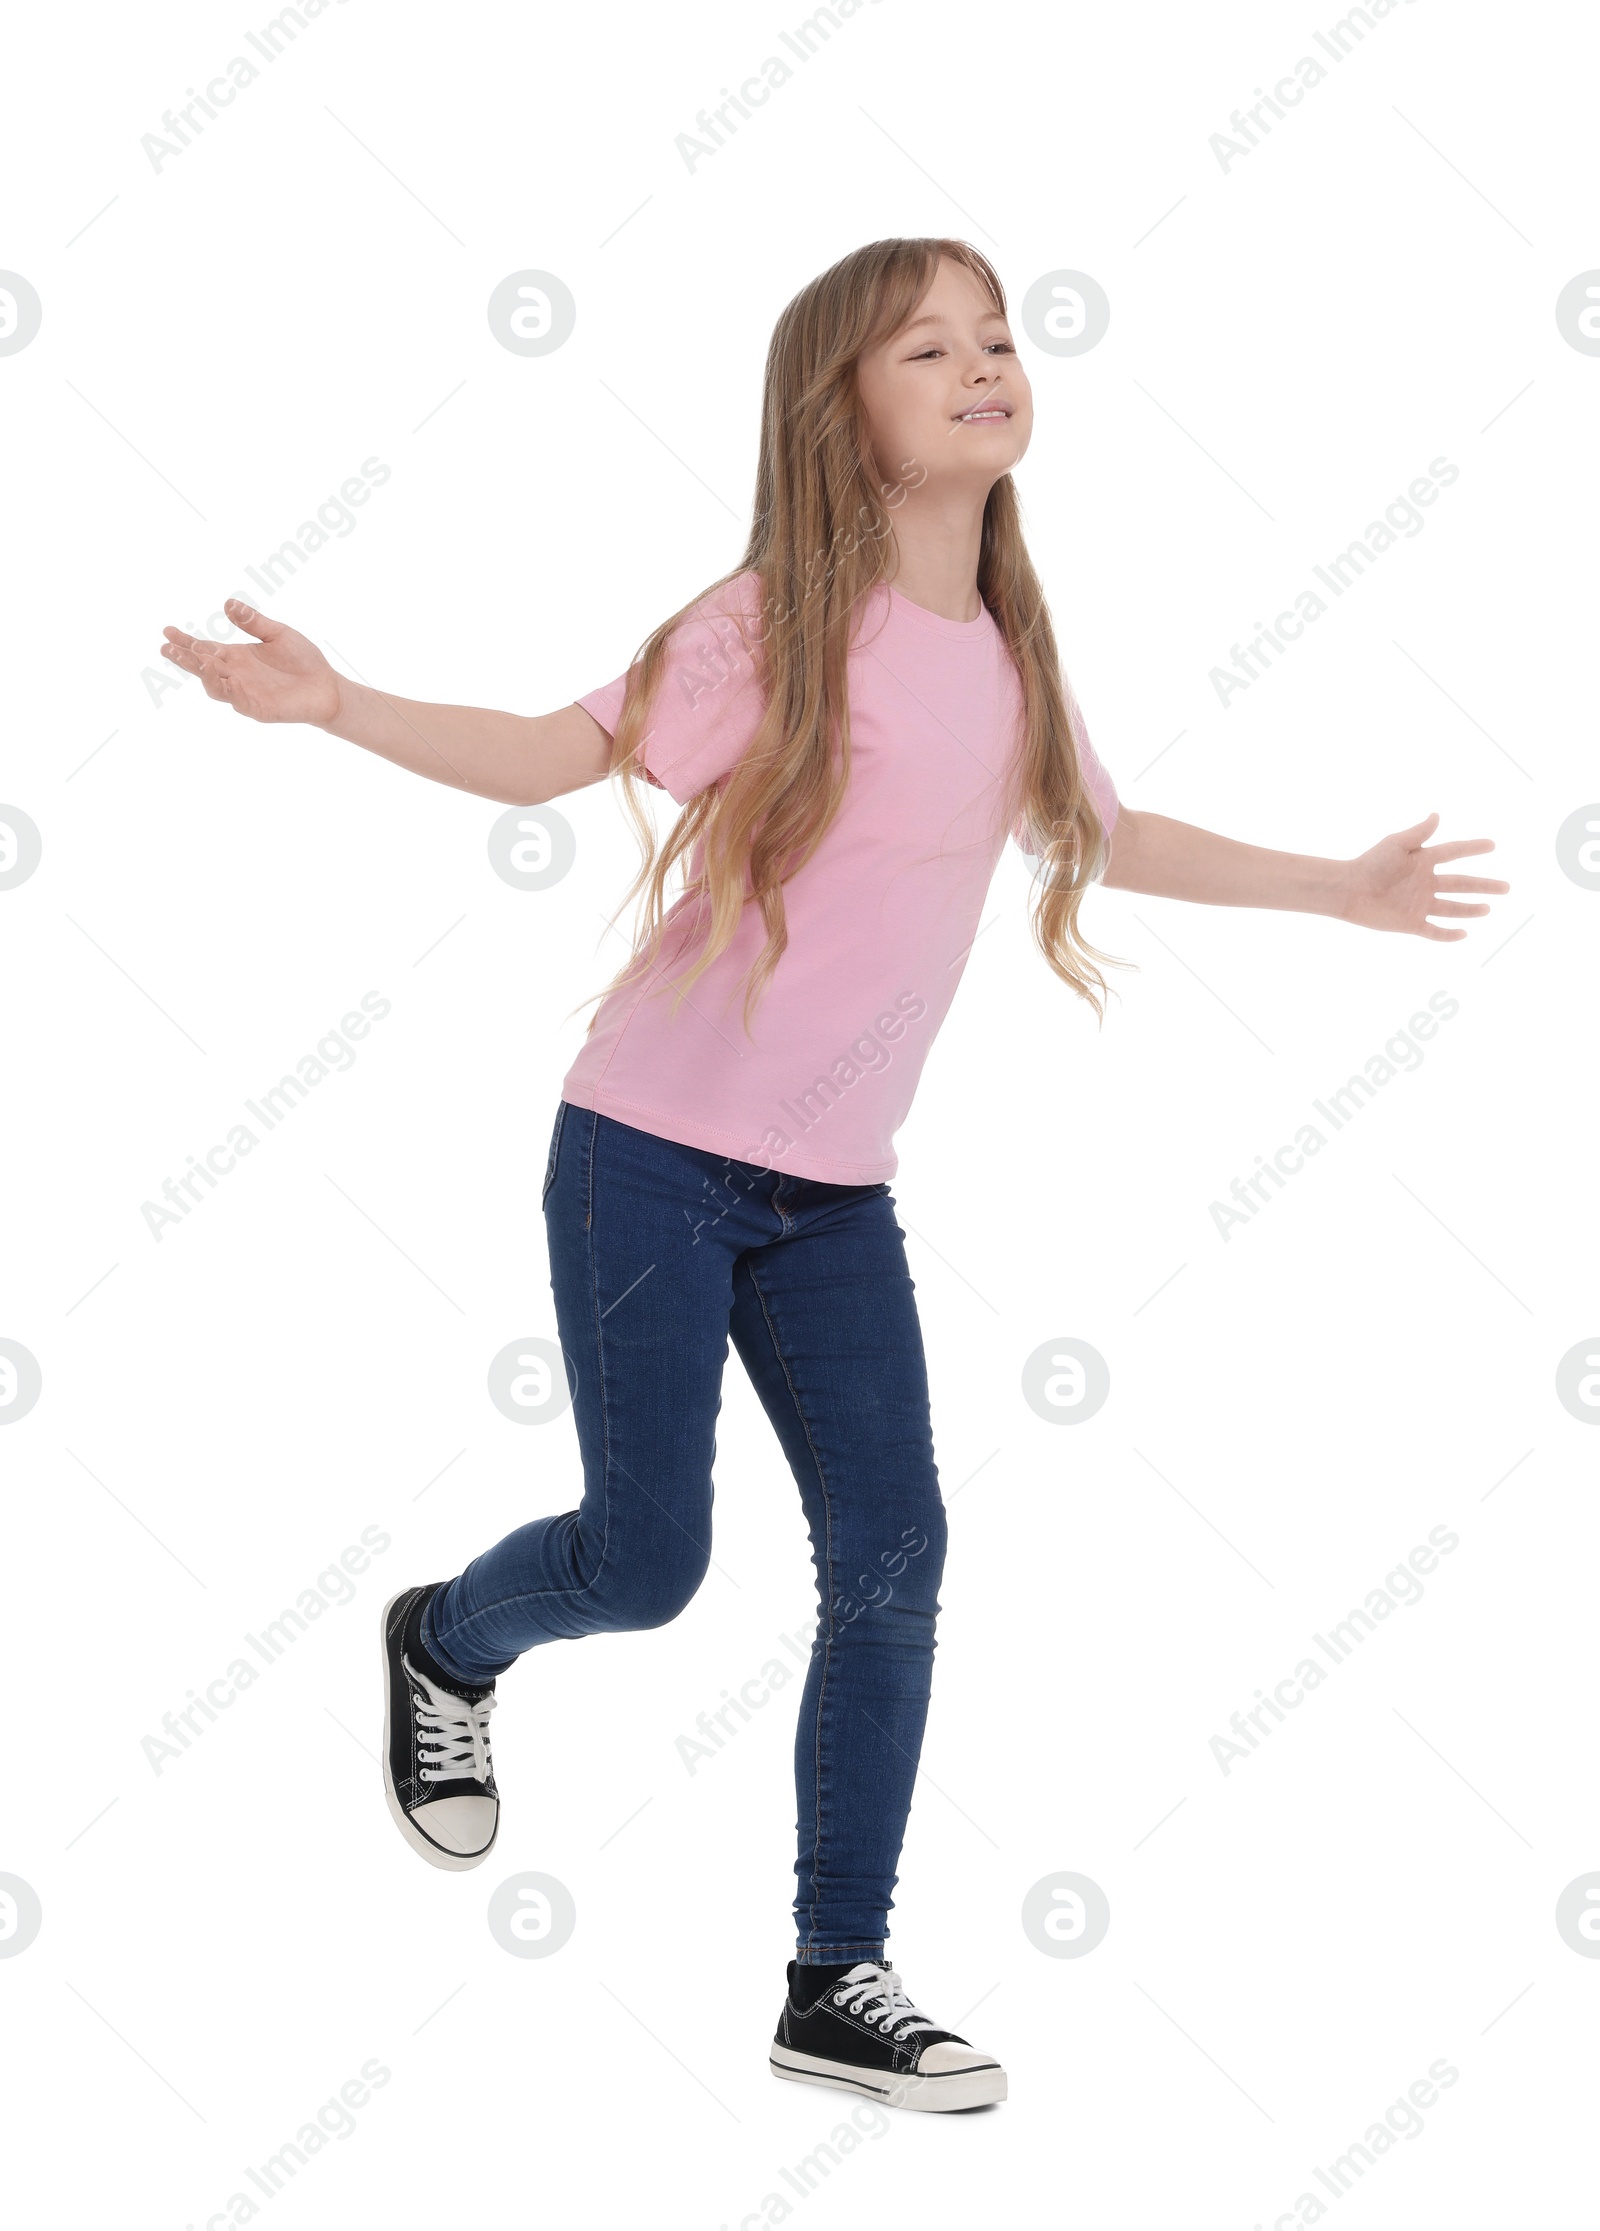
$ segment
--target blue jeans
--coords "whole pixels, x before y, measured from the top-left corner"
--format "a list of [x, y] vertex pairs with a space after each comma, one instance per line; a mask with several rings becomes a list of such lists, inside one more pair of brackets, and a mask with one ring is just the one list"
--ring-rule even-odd
[[797, 1958], [814, 1964], [881, 1957], [927, 1711], [946, 1530], [932, 1443], [926, 1366], [911, 1280], [888, 1186], [814, 1182], [690, 1147], [564, 1102], [558, 1108], [543, 1189], [552, 1281], [585, 1478], [579, 1509], [529, 1521], [479, 1557], [431, 1600], [422, 1641], [446, 1671], [477, 1682], [503, 1672], [522, 1652], [552, 1640], [660, 1626], [686, 1607], [710, 1561], [715, 1434], [729, 1334], [800, 1485], [821, 1606], [800, 1704], [795, 1753], [798, 1818]]

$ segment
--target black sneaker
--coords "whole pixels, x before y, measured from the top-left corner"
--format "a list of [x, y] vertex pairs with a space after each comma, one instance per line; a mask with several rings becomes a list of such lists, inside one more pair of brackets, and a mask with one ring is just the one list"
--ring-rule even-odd
[[496, 1701], [493, 1682], [471, 1687], [446, 1676], [424, 1653], [419, 1632], [422, 1610], [441, 1582], [403, 1591], [385, 1604], [382, 1621], [385, 1716], [383, 1764], [388, 1809], [409, 1844], [434, 1866], [460, 1871], [480, 1865], [494, 1845], [498, 1827], [499, 1799], [490, 1756], [487, 1722]]
[[789, 1963], [789, 1990], [769, 2058], [775, 2077], [861, 2091], [887, 2104], [925, 2111], [949, 2111], [984, 2106], [1007, 2098], [1007, 2077], [999, 2063], [921, 2013], [904, 1993], [897, 1973], [879, 1962], [865, 1961], [842, 1967]]

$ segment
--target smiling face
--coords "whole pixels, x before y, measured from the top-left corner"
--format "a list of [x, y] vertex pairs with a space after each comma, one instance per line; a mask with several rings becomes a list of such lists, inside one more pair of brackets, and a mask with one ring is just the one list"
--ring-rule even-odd
[[880, 478], [892, 482], [925, 467], [929, 488], [967, 489], [981, 495], [1018, 462], [1026, 450], [1032, 431], [1032, 394], [1004, 316], [995, 309], [979, 279], [963, 266], [942, 257], [933, 281], [902, 331], [863, 354], [856, 374]]

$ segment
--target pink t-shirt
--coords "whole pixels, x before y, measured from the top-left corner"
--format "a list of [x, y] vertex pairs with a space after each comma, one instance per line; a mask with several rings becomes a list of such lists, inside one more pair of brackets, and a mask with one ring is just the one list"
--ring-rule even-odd
[[[668, 911], [658, 975], [606, 998], [562, 1088], [565, 1100], [675, 1141], [800, 1177], [856, 1186], [890, 1179], [898, 1167], [893, 1141], [961, 977], [1006, 836], [1001, 804], [1022, 733], [1022, 684], [989, 610], [970, 623], [941, 618], [880, 583], [863, 601], [849, 656], [851, 767], [845, 799], [816, 852], [783, 886], [789, 941], [744, 1033], [743, 980], [767, 936], [758, 906], [748, 901], [732, 943], [699, 979], [669, 1021], [670, 985], [693, 939], [687, 894]], [[749, 571], [701, 600], [672, 636], [639, 762], [680, 805], [729, 772], [751, 739], [763, 708], [755, 665], [731, 615], [758, 613], [759, 576]], [[1109, 832], [1118, 797], [1071, 705], [1081, 764]], [[577, 700], [612, 734], [623, 703], [626, 675]], [[1031, 852], [1019, 821], [1009, 834]]]

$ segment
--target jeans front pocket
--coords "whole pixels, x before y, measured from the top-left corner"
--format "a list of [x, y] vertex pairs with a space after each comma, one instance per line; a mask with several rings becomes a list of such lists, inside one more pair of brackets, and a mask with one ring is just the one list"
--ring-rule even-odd
[[541, 1206], [547, 1198], [549, 1191], [556, 1175], [561, 1137], [569, 1104], [563, 1099], [558, 1106], [550, 1143], [541, 1196]]

